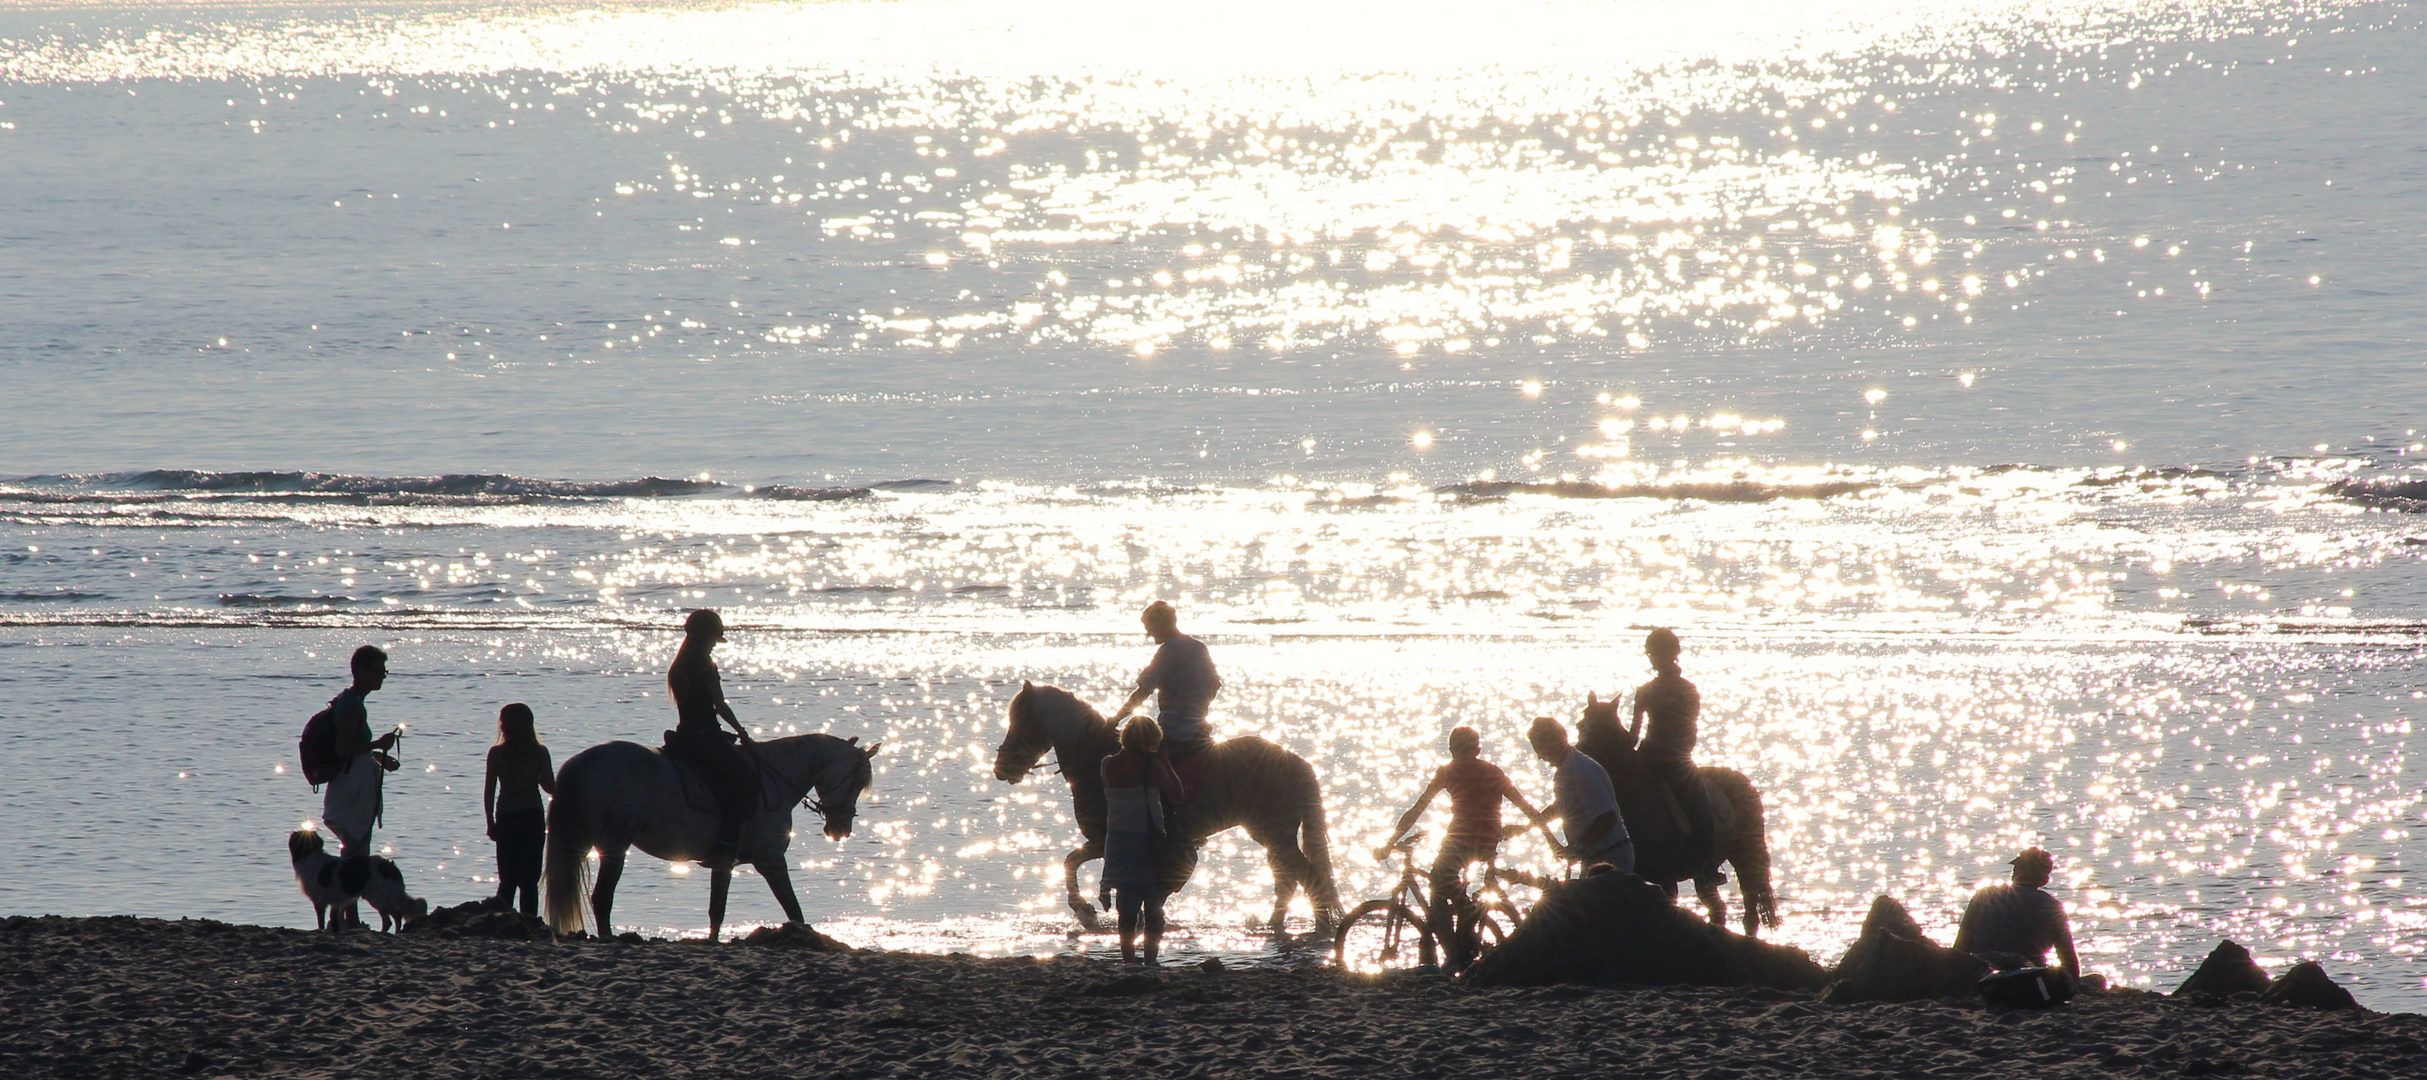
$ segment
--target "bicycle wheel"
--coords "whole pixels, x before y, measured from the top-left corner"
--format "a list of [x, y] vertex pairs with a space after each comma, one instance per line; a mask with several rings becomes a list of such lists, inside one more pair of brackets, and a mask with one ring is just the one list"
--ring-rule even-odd
[[1514, 904], [1507, 901], [1495, 901], [1484, 904], [1474, 918], [1472, 933], [1478, 959], [1496, 949], [1522, 920]]
[[1425, 932], [1423, 920], [1405, 905], [1393, 900], [1372, 900], [1358, 907], [1342, 924], [1335, 938], [1335, 964], [1344, 971], [1372, 973], [1438, 963], [1431, 936]]

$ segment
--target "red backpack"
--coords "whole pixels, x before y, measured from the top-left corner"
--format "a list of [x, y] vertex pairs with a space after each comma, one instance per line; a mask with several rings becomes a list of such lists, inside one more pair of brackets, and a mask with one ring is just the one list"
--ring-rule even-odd
[[333, 780], [343, 769], [345, 761], [336, 754], [336, 705], [345, 695], [341, 694], [308, 720], [299, 740], [298, 749], [304, 779], [317, 791], [321, 786]]

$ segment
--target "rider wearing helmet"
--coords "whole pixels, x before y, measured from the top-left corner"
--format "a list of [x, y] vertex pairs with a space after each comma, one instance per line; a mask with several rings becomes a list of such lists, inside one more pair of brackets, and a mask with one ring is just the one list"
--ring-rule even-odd
[[[707, 863], [730, 863], [737, 858], [741, 827], [759, 811], [760, 785], [755, 768], [736, 742], [748, 738], [722, 692], [720, 675], [711, 654], [715, 645], [725, 640], [722, 619], [713, 609], [692, 611], [685, 622], [685, 639], [667, 675], [668, 688], [678, 712], [678, 727], [667, 734], [664, 753], [699, 772], [719, 805], [720, 829]], [[720, 719], [734, 729], [730, 733], [719, 726]]]
[[1706, 872], [1717, 867], [1717, 840], [1713, 812], [1691, 758], [1698, 739], [1699, 693], [1695, 685], [1680, 674], [1681, 642], [1672, 629], [1660, 628], [1647, 634], [1644, 652], [1658, 674], [1637, 689], [1631, 728], [1641, 733], [1640, 751], [1649, 770], [1669, 788], [1680, 816], [1679, 823], [1695, 865]]

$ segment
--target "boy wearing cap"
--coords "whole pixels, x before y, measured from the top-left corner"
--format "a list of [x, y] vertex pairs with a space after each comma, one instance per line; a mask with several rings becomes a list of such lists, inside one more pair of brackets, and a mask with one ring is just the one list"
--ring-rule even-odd
[[2082, 974], [2062, 904], [2043, 890], [2052, 877], [2053, 858], [2047, 851], [2033, 846], [2011, 859], [2012, 883], [1982, 888], [1967, 905], [1953, 947], [1959, 951], [1972, 953], [2002, 970], [2028, 966], [2045, 966], [2047, 952], [2053, 947], [2068, 977], [2078, 981]]

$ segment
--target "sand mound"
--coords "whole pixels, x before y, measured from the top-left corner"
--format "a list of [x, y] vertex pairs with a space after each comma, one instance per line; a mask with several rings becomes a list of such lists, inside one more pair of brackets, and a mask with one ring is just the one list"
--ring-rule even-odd
[[1967, 954], [1931, 942], [1899, 902], [1885, 895], [1876, 898], [1859, 938], [1838, 965], [1822, 1000], [1839, 1004], [1862, 1002], [1903, 1002], [1939, 998], [1978, 999], [1978, 980], [1990, 971], [1989, 965]]
[[2221, 941], [2195, 971], [2173, 993], [2175, 997], [2203, 994], [2225, 996], [2240, 992], [2263, 993], [2269, 989], [2270, 981], [2265, 971], [2255, 963], [2247, 949], [2234, 941], [2227, 939]]
[[1533, 986], [1566, 983], [1723, 986], [1815, 990], [1825, 981], [1825, 972], [1801, 950], [1760, 942], [1713, 926], [1676, 906], [1663, 891], [1631, 875], [1612, 873], [1552, 887], [1503, 944], [1467, 970], [1462, 981], [1472, 987]]
[[850, 948], [802, 924], [793, 923], [779, 926], [767, 926], [754, 930], [740, 940], [740, 944], [790, 950], [817, 952], [849, 952]]
[[2304, 961], [2289, 969], [2262, 993], [2260, 1000], [2264, 1004], [2334, 1011], [2360, 1009], [2356, 1002], [2347, 990], [2334, 982], [2315, 961]]
[[553, 935], [545, 922], [489, 900], [477, 900], [434, 910], [421, 918], [410, 921], [403, 928], [405, 932], [435, 934], [442, 937], [477, 937], [517, 941], [549, 940]]

